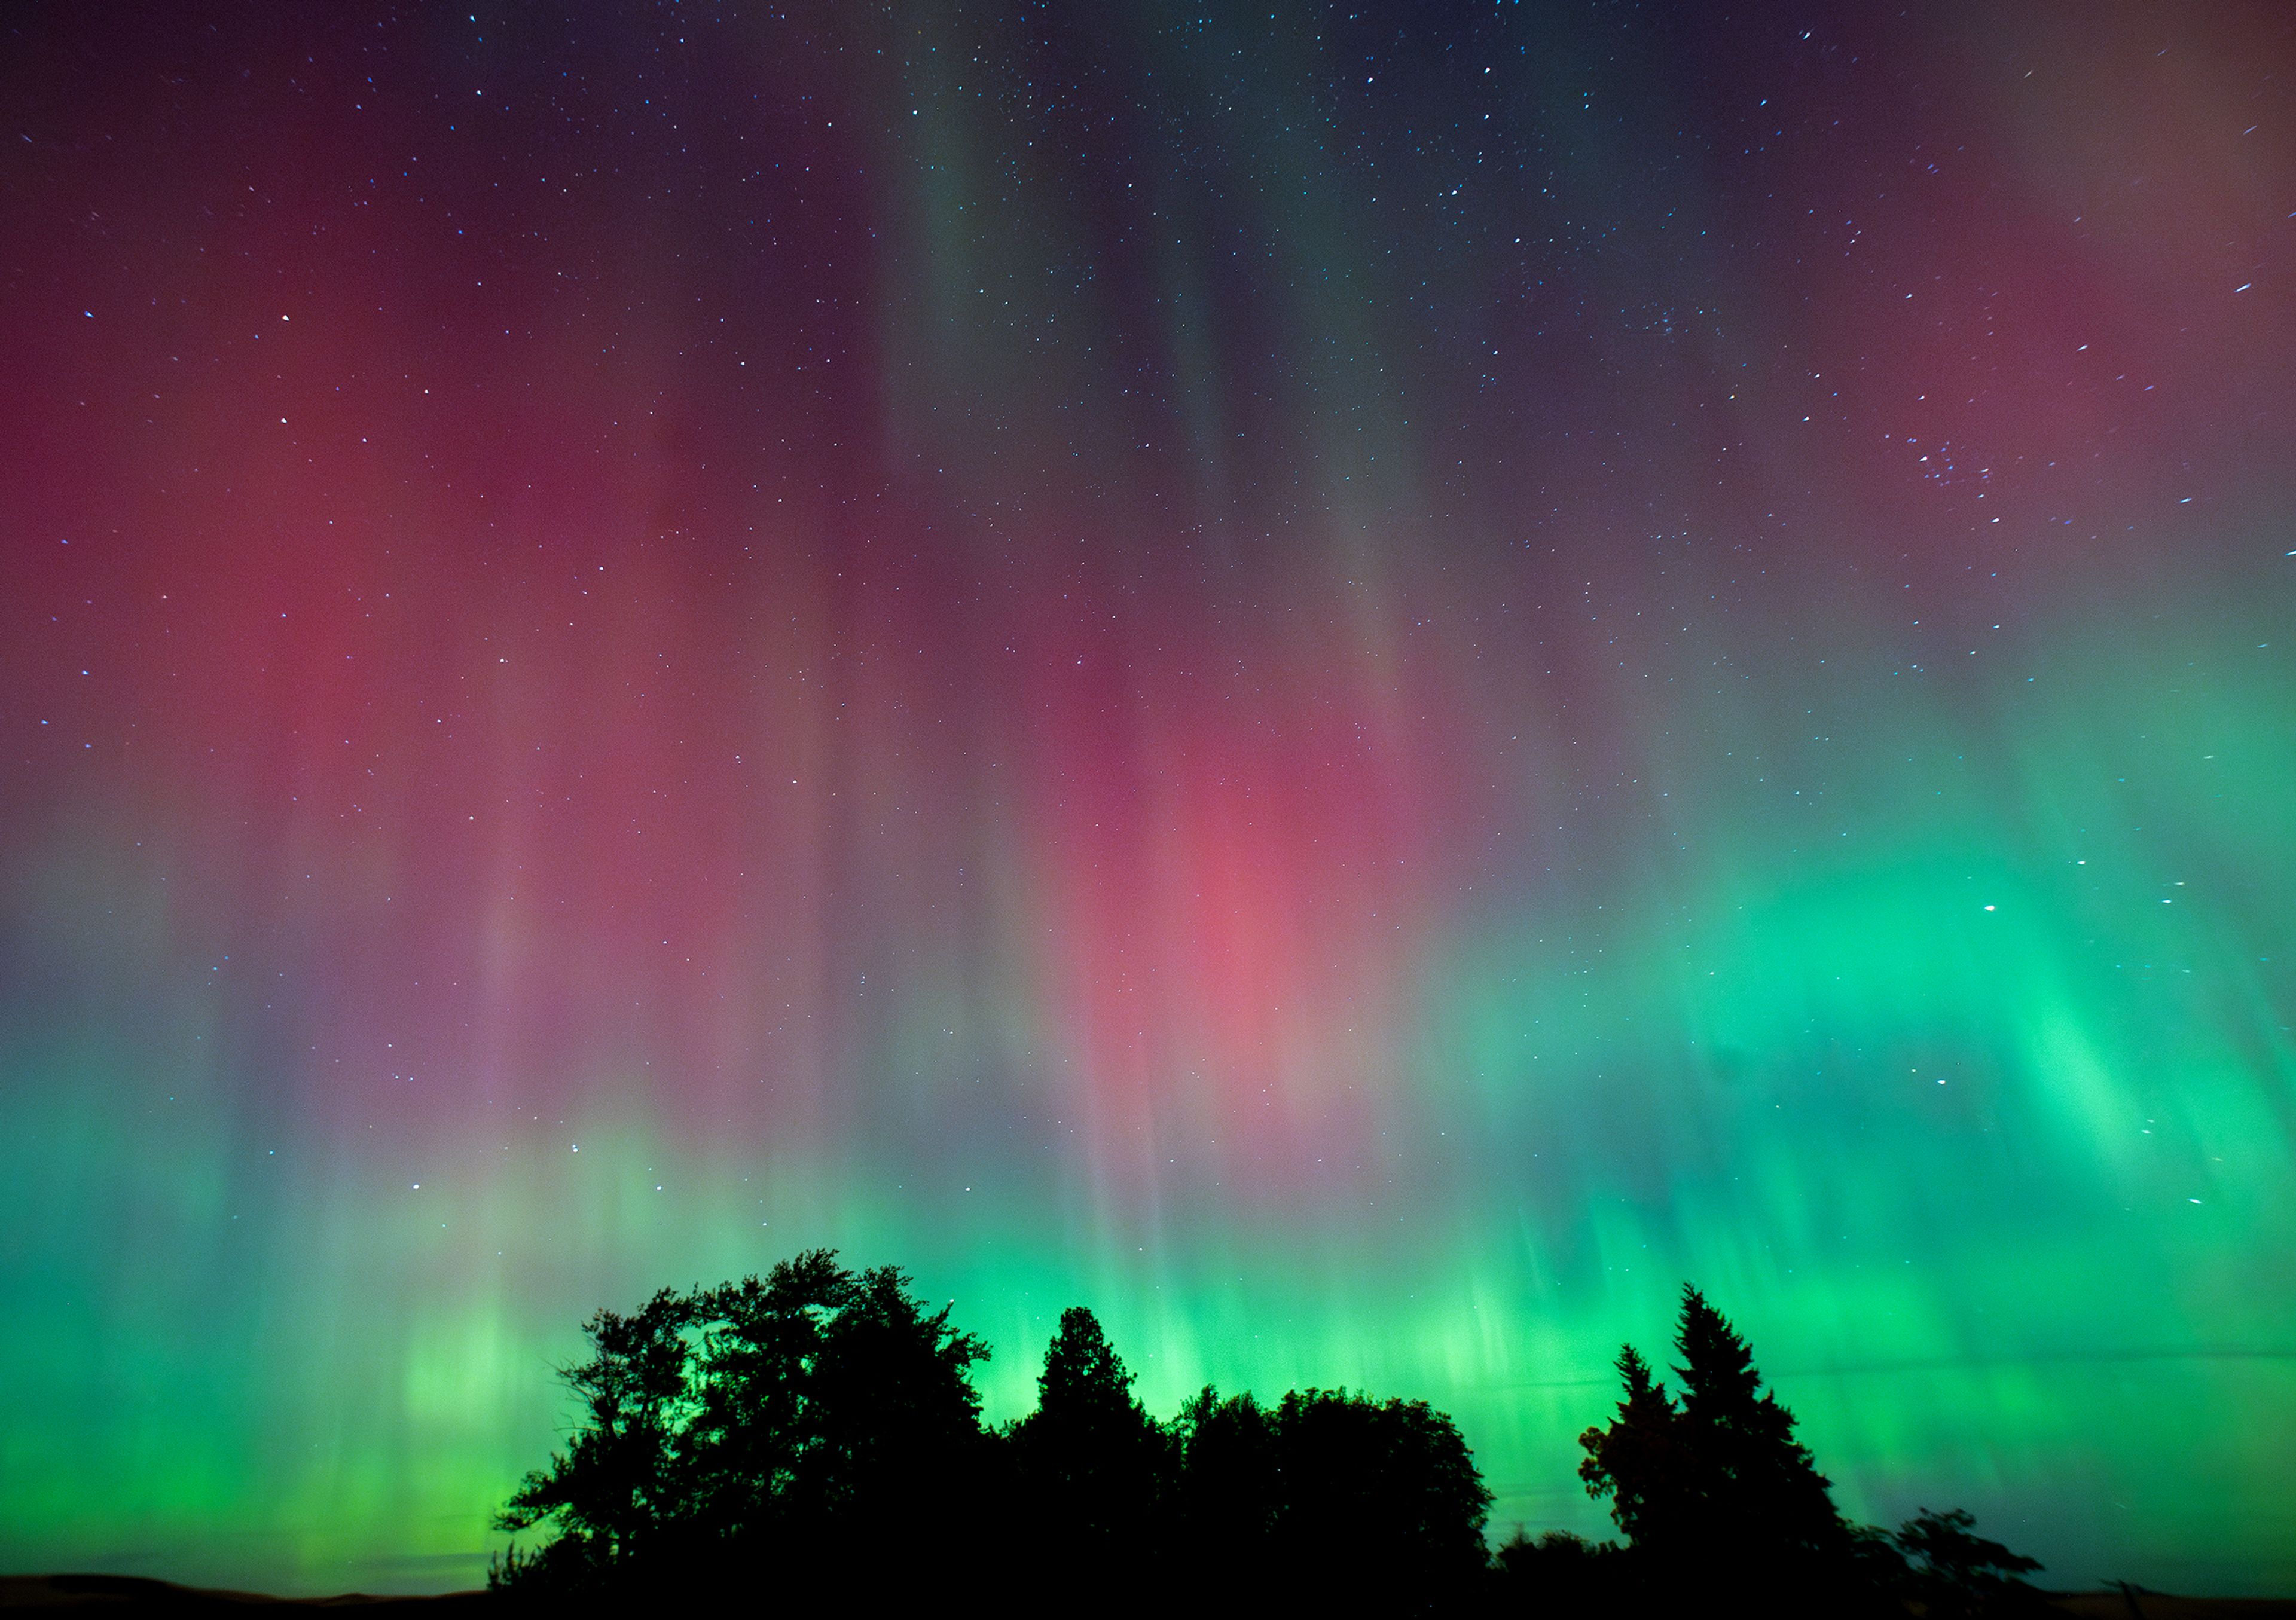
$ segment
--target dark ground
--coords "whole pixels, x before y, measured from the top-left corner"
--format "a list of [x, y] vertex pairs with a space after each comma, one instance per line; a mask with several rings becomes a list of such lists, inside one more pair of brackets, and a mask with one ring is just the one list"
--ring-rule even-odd
[[[195, 1588], [141, 1577], [94, 1575], [0, 1576], [0, 1610], [91, 1609], [113, 1614], [193, 1614], [262, 1607], [357, 1610], [363, 1614], [386, 1610], [411, 1615], [476, 1610], [489, 1604], [489, 1593], [472, 1591], [428, 1596], [374, 1596], [355, 1593], [320, 1598], [283, 1599], [258, 1593]], [[2053, 1600], [2060, 1610], [2080, 1620], [2296, 1620], [2296, 1599], [2215, 1599], [2178, 1597], [2139, 1590], [2065, 1594]]]
[[373, 1596], [354, 1593], [316, 1599], [282, 1599], [260, 1593], [193, 1588], [143, 1577], [94, 1575], [0, 1576], [0, 1610], [91, 1609], [108, 1613], [191, 1614], [254, 1608], [296, 1608], [422, 1613], [459, 1612], [486, 1606], [488, 1595], [481, 1591], [431, 1596]]

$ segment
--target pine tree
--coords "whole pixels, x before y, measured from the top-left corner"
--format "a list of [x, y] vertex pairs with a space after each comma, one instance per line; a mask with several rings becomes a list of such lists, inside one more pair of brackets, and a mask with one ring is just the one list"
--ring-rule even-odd
[[1689, 1581], [1718, 1582], [1736, 1593], [1759, 1592], [1783, 1612], [1840, 1615], [1887, 1610], [1881, 1592], [1888, 1575], [1873, 1556], [1876, 1540], [1853, 1532], [1833, 1506], [1829, 1482], [1795, 1436], [1792, 1412], [1764, 1389], [1748, 1344], [1694, 1287], [1685, 1286], [1676, 1345], [1683, 1361], [1673, 1369], [1682, 1391], [1678, 1403], [1630, 1345], [1616, 1362], [1625, 1388], [1615, 1420], [1582, 1436], [1581, 1475], [1591, 1495], [1611, 1498], [1612, 1516], [1629, 1539], [1639, 1576], [1652, 1592], [1677, 1594]]
[[1617, 1416], [1607, 1428], [1589, 1428], [1579, 1438], [1587, 1454], [1578, 1469], [1590, 1496], [1611, 1498], [1613, 1520], [1637, 1548], [1680, 1547], [1696, 1521], [1699, 1493], [1684, 1445], [1681, 1411], [1639, 1353], [1630, 1345], [1623, 1346], [1615, 1364], [1624, 1387]]
[[1742, 1547], [1772, 1557], [1787, 1552], [1831, 1555], [1841, 1550], [1847, 1530], [1830, 1497], [1831, 1482], [1816, 1467], [1812, 1453], [1795, 1438], [1793, 1415], [1772, 1395], [1764, 1392], [1747, 1343], [1693, 1286], [1685, 1284], [1677, 1346], [1684, 1362], [1674, 1370], [1683, 1387], [1681, 1421], [1685, 1445], [1695, 1458], [1709, 1537], [1723, 1547]]
[[1116, 1543], [1148, 1537], [1170, 1469], [1172, 1442], [1130, 1391], [1133, 1379], [1091, 1310], [1078, 1305], [1064, 1311], [1040, 1376], [1038, 1409], [1016, 1425], [1011, 1436], [1015, 1462], [1048, 1542], [1047, 1556], [1061, 1559], [1103, 1559]]

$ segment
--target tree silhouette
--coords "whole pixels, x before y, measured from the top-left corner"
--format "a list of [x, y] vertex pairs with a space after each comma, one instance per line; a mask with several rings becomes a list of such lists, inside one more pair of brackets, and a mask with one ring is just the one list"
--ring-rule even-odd
[[1887, 1608], [1891, 1575], [1885, 1541], [1853, 1532], [1832, 1504], [1829, 1482], [1795, 1436], [1792, 1413], [1763, 1387], [1749, 1346], [1696, 1288], [1685, 1285], [1675, 1345], [1683, 1360], [1673, 1369], [1684, 1392], [1677, 1403], [1630, 1345], [1617, 1360], [1625, 1392], [1613, 1422], [1583, 1434], [1581, 1474], [1590, 1495], [1611, 1498], [1612, 1515], [1640, 1559], [1642, 1579], [1657, 1590], [1677, 1590], [1693, 1579], [1736, 1590], [1760, 1589], [1793, 1611], [1846, 1614]]
[[[806, 1446], [790, 1486], [792, 1504], [815, 1529], [836, 1529], [841, 1542], [875, 1532], [921, 1505], [945, 1516], [957, 1506], [938, 1495], [920, 1502], [920, 1487], [943, 1486], [978, 1469], [985, 1444], [968, 1370], [990, 1354], [984, 1341], [948, 1328], [949, 1306], [930, 1314], [907, 1293], [907, 1277], [895, 1267], [881, 1267], [862, 1274], [844, 1307], [827, 1320], [806, 1387]], [[909, 1526], [912, 1537], [930, 1530], [922, 1524]]]
[[1587, 1455], [1578, 1468], [1590, 1496], [1611, 1498], [1613, 1519], [1636, 1547], [1658, 1550], [1682, 1549], [1694, 1532], [1701, 1494], [1685, 1447], [1681, 1414], [1662, 1383], [1655, 1380], [1641, 1354], [1630, 1345], [1624, 1346], [1615, 1362], [1624, 1389], [1616, 1417], [1607, 1428], [1589, 1428], [1579, 1438]]
[[2043, 1567], [2038, 1561], [2013, 1552], [2003, 1544], [1973, 1534], [1973, 1517], [1964, 1509], [1939, 1513], [1925, 1509], [1889, 1538], [1908, 1563], [1908, 1590], [1931, 1620], [1975, 1620], [1980, 1616], [2006, 1616], [2045, 1614], [2050, 1611], [2040, 1593], [2021, 1578]]
[[1064, 1311], [1038, 1380], [1039, 1406], [1011, 1429], [1012, 1459], [1047, 1554], [1063, 1562], [1103, 1560], [1125, 1540], [1141, 1542], [1152, 1534], [1175, 1460], [1174, 1441], [1131, 1393], [1132, 1378], [1091, 1310], [1078, 1305]]
[[1233, 1595], [1257, 1590], [1257, 1575], [1269, 1563], [1277, 1519], [1283, 1502], [1284, 1469], [1271, 1416], [1249, 1392], [1224, 1399], [1209, 1385], [1183, 1406], [1169, 1428], [1177, 1452], [1177, 1472], [1168, 1517], [1168, 1562], [1186, 1568], [1198, 1590], [1226, 1591]]
[[1520, 1534], [1492, 1555], [1482, 1538], [1491, 1497], [1455, 1423], [1423, 1403], [1308, 1387], [1268, 1404], [1206, 1387], [1161, 1426], [1133, 1394], [1134, 1379], [1089, 1308], [1068, 1308], [1046, 1351], [1036, 1410], [999, 1434], [984, 1430], [971, 1374], [989, 1350], [914, 1297], [907, 1274], [890, 1265], [856, 1273], [820, 1249], [718, 1289], [660, 1292], [629, 1315], [601, 1309], [584, 1324], [591, 1354], [561, 1372], [580, 1407], [567, 1448], [522, 1481], [496, 1522], [547, 1538], [498, 1562], [489, 1583], [518, 1596], [642, 1610], [679, 1601], [725, 1608], [795, 1603], [940, 1605], [995, 1589], [1026, 1606], [1225, 1614], [1281, 1608], [1408, 1614], [1456, 1613], [1494, 1604], [1513, 1612], [1651, 1612], [1749, 1607], [1792, 1616], [1923, 1616], [1946, 1620], [2038, 1614], [2041, 1598], [2020, 1578], [2039, 1565], [1977, 1534], [1966, 1511], [1923, 1512], [1891, 1534], [1844, 1522], [1790, 1411], [1765, 1388], [1748, 1343], [1694, 1287], [1682, 1290], [1674, 1394], [1631, 1345], [1616, 1360], [1622, 1392], [1612, 1420], [1582, 1434], [1581, 1479], [1625, 1533], [1626, 1545]]
[[587, 1417], [562, 1455], [554, 1453], [548, 1469], [529, 1473], [498, 1518], [499, 1527], [514, 1532], [554, 1521], [559, 1533], [535, 1561], [513, 1560], [510, 1567], [530, 1585], [575, 1585], [603, 1579], [612, 1570], [645, 1558], [682, 1518], [679, 1435], [690, 1408], [687, 1376], [694, 1310], [690, 1298], [663, 1290], [631, 1316], [601, 1309], [584, 1326], [594, 1351], [590, 1360], [562, 1370], [562, 1377], [581, 1399]]
[[1792, 1414], [1762, 1387], [1748, 1345], [1696, 1288], [1685, 1284], [1677, 1346], [1685, 1361], [1674, 1370], [1682, 1385], [1681, 1420], [1685, 1448], [1693, 1459], [1703, 1501], [1702, 1522], [1708, 1537], [1723, 1547], [1742, 1547], [1760, 1558], [1834, 1556], [1842, 1550], [1847, 1528], [1830, 1498], [1831, 1482], [1816, 1469], [1812, 1453], [1795, 1439]]
[[[565, 1452], [527, 1478], [497, 1519], [504, 1530], [554, 1529], [537, 1554], [511, 1557], [498, 1571], [496, 1584], [531, 1592], [728, 1591], [763, 1560], [774, 1561], [781, 1591], [805, 1592], [866, 1543], [876, 1542], [878, 1582], [898, 1581], [907, 1568], [937, 1578], [976, 1534], [985, 1501], [946, 1486], [982, 1472], [988, 1445], [968, 1373], [988, 1349], [910, 1297], [907, 1276], [891, 1266], [853, 1274], [817, 1250], [775, 1266], [768, 1276], [705, 1291], [660, 1293], [633, 1317], [601, 1310], [585, 1325], [594, 1354], [562, 1375], [583, 1401], [583, 1418]], [[886, 1528], [911, 1518], [900, 1543], [884, 1544]]]
[[1632, 1593], [1629, 1573], [1624, 1569], [1615, 1542], [1592, 1543], [1571, 1533], [1550, 1530], [1534, 1539], [1520, 1529], [1493, 1554], [1499, 1605], [1505, 1612], [1574, 1615], [1617, 1610]]
[[699, 1530], [716, 1538], [756, 1538], [796, 1505], [800, 1467], [816, 1443], [811, 1374], [819, 1365], [828, 1321], [852, 1301], [858, 1283], [827, 1251], [813, 1251], [776, 1265], [764, 1281], [754, 1276], [707, 1291], [697, 1301], [697, 1313], [706, 1322], [698, 1369], [695, 1414], [683, 1436], [683, 1455], [692, 1495], [690, 1506]]
[[1288, 1393], [1274, 1412], [1271, 1429], [1282, 1481], [1273, 1536], [1277, 1560], [1311, 1578], [1324, 1596], [1398, 1612], [1447, 1612], [1477, 1583], [1488, 1561], [1482, 1534], [1491, 1498], [1454, 1422], [1423, 1402], [1375, 1401], [1359, 1394], [1310, 1389]]

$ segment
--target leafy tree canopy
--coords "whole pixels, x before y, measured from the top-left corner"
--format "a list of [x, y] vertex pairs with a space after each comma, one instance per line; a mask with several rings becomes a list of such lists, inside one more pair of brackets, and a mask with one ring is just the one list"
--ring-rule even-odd
[[2049, 1612], [2039, 1593], [2021, 1578], [2042, 1568], [2037, 1561], [2011, 1551], [2005, 1545], [1974, 1534], [1972, 1515], [1962, 1509], [1940, 1513], [1924, 1509], [1889, 1538], [1908, 1564], [1911, 1592], [1933, 1620], [1972, 1620], [1977, 1616], [2038, 1615]]
[[497, 1519], [504, 1530], [554, 1529], [540, 1553], [511, 1560], [511, 1582], [528, 1588], [721, 1584], [737, 1565], [786, 1546], [821, 1550], [871, 1534], [912, 1509], [922, 1483], [976, 1467], [986, 1442], [969, 1370], [989, 1354], [982, 1341], [948, 1327], [948, 1308], [931, 1312], [910, 1295], [906, 1275], [892, 1266], [853, 1273], [823, 1250], [777, 1264], [768, 1275], [706, 1290], [662, 1291], [632, 1316], [601, 1310], [585, 1325], [593, 1355], [562, 1372], [586, 1415], [565, 1452], [528, 1477]]
[[1923, 1512], [1892, 1534], [1846, 1524], [1786, 1408], [1764, 1386], [1747, 1342], [1694, 1287], [1683, 1289], [1670, 1387], [1631, 1345], [1616, 1358], [1622, 1390], [1611, 1420], [1582, 1435], [1581, 1481], [1609, 1506], [1627, 1544], [1520, 1535], [1493, 1554], [1483, 1539], [1491, 1499], [1456, 1425], [1424, 1403], [1308, 1387], [1268, 1403], [1206, 1387], [1160, 1424], [1133, 1394], [1133, 1376], [1090, 1309], [1067, 1309], [1046, 1351], [1035, 1411], [999, 1432], [984, 1429], [972, 1374], [988, 1347], [918, 1300], [897, 1267], [853, 1272], [816, 1249], [734, 1284], [659, 1293], [630, 1314], [601, 1310], [585, 1324], [589, 1356], [562, 1370], [579, 1412], [567, 1447], [526, 1477], [497, 1518], [503, 1529], [545, 1533], [539, 1550], [509, 1554], [494, 1583], [518, 1594], [658, 1606], [666, 1601], [943, 1600], [985, 1582], [1027, 1607], [1090, 1600], [1112, 1612], [1256, 1612], [1283, 1606], [1399, 1614], [1455, 1613], [1491, 1602], [1517, 1612], [1635, 1612], [1722, 1601], [1794, 1616], [1921, 1615], [1948, 1620], [2037, 1613], [2031, 1561], [1976, 1534], [1967, 1512]]

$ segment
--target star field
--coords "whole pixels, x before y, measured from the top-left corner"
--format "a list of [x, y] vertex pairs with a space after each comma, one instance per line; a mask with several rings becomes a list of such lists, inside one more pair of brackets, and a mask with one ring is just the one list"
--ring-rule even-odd
[[588, 1313], [823, 1246], [904, 1266], [990, 1343], [989, 1416], [1018, 1416], [1061, 1308], [1092, 1305], [1161, 1414], [1196, 1389], [1343, 1384], [1428, 1400], [1457, 1418], [1510, 1526], [1603, 1528], [1573, 1470], [1621, 1340], [1658, 1340], [1689, 1278], [1741, 1325], [1854, 1517], [1958, 1504], [2068, 1584], [2110, 1574], [2180, 1591], [2296, 1589], [2287, 1436], [2296, 1429], [2296, 20], [2275, 6], [1411, 4], [858, 4], [281, 8], [219, 3], [106, 11], [32, 4], [0, 21], [0, 1559], [300, 1591], [449, 1588], [482, 1575], [489, 1515], [562, 1430], [554, 1379]]

